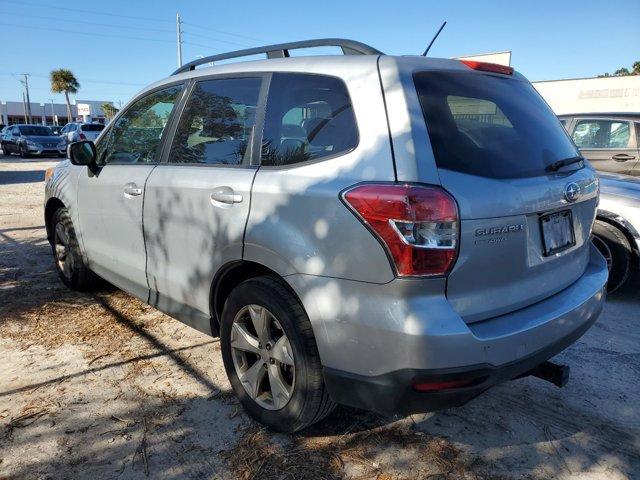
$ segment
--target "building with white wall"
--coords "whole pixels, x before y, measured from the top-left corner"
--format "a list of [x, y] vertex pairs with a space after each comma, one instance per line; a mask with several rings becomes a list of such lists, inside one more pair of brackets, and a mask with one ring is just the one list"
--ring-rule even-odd
[[[56, 124], [63, 125], [72, 121], [80, 121], [87, 120], [96, 121], [102, 123], [106, 123], [106, 117], [100, 106], [104, 103], [114, 104], [110, 101], [81, 100], [76, 98], [75, 104], [71, 104], [72, 116], [71, 120], [67, 118], [67, 108], [65, 103], [30, 103], [31, 117], [31, 122], [35, 124], [52, 125]], [[26, 105], [22, 102], [9, 101], [5, 102], [0, 102], [0, 123], [5, 125], [21, 123], [26, 123]], [[78, 105], [89, 105], [89, 115], [83, 115], [78, 113]]]
[[[533, 81], [533, 85], [551, 107], [557, 115], [566, 114], [605, 113], [640, 113], [640, 76], [618, 76], [583, 78], [542, 81]], [[456, 58], [496, 63], [511, 66], [511, 51], [507, 51], [460, 57]]]
[[534, 86], [552, 108], [556, 114], [607, 113], [640, 113], [640, 76], [618, 76], [572, 79], [533, 82]]

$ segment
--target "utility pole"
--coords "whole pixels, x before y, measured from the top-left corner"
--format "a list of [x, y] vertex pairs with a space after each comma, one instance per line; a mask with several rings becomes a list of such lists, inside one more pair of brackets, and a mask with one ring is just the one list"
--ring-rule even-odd
[[23, 91], [22, 96], [23, 100], [24, 116], [25, 123], [30, 123], [27, 119], [27, 110], [25, 97], [25, 93]]
[[179, 12], [176, 16], [177, 39], [177, 53], [178, 67], [182, 67], [182, 42], [183, 44], [182, 35], [182, 31], [181, 27], [182, 21], [180, 17]]
[[52, 125], [54, 125], [56, 124], [55, 120], [54, 105], [53, 103], [54, 99], [50, 98], [51, 107], [52, 117]]
[[29, 74], [25, 73], [24, 74], [24, 81], [23, 83], [25, 87], [26, 95], [26, 107], [27, 107], [26, 111], [28, 118], [28, 123], [31, 123], [32, 118], [31, 111], [29, 92], [28, 79]]

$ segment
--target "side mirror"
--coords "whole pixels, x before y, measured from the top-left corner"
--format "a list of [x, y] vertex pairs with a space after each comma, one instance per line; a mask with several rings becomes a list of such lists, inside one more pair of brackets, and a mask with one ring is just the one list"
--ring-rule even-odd
[[98, 170], [96, 162], [96, 149], [94, 143], [88, 140], [71, 143], [67, 148], [67, 155], [73, 165], [87, 166], [91, 172], [95, 174]]

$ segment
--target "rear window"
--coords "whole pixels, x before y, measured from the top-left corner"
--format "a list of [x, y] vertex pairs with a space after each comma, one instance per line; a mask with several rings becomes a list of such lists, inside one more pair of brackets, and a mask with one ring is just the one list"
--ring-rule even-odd
[[[473, 73], [447, 72], [421, 72], [413, 76], [421, 104], [438, 168], [491, 178], [517, 178], [543, 175], [547, 166], [557, 161], [578, 155], [577, 151], [555, 115], [542, 99], [530, 83], [510, 78]], [[578, 164], [567, 169], [580, 168]]]
[[85, 124], [80, 126], [82, 131], [97, 132], [101, 131], [104, 129], [104, 125], [98, 124]]

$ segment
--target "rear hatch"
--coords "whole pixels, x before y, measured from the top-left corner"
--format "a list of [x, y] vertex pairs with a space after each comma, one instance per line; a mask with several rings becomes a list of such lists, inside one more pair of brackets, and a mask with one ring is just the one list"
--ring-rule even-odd
[[558, 292], [577, 280], [585, 271], [589, 258], [589, 236], [597, 204], [598, 183], [593, 170], [580, 162], [558, 168], [549, 167], [556, 162], [578, 156], [578, 152], [552, 111], [530, 84], [520, 75], [480, 72], [469, 68], [463, 71], [458, 68], [414, 73], [414, 80], [430, 138], [441, 184], [457, 200], [460, 220], [459, 255], [447, 281], [447, 297], [457, 312], [469, 323], [500, 315], [530, 305]]

